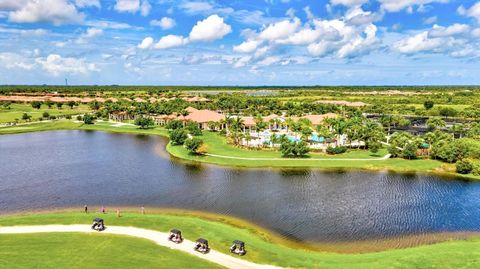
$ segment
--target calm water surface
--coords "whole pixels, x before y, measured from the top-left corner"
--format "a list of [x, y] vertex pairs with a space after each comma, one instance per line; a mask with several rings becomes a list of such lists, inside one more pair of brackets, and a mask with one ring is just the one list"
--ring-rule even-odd
[[173, 207], [208, 211], [241, 217], [273, 230], [292, 239], [322, 242], [337, 242], [359, 240], [381, 239], [406, 235], [436, 232], [480, 231], [480, 184], [440, 179], [435, 176], [353, 172], [324, 172], [312, 170], [293, 171], [273, 170], [243, 170], [200, 165], [189, 165], [170, 159], [164, 150], [165, 140], [160, 137], [78, 131], [50, 132], [0, 136], [0, 212], [4, 212], [61, 207], [81, 207], [85, 204], [166, 207]]

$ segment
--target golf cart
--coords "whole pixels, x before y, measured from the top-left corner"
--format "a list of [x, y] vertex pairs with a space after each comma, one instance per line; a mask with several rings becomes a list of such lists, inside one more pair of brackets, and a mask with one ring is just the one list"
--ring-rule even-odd
[[171, 229], [169, 235], [168, 240], [178, 244], [183, 242], [183, 238], [180, 230], [175, 229]]
[[92, 227], [91, 227], [92, 229], [97, 231], [101, 231], [105, 230], [105, 227], [103, 219], [99, 218], [95, 218], [93, 221]]
[[234, 242], [233, 240], [233, 244], [230, 248], [230, 252], [241, 256], [245, 255], [246, 253], [245, 247], [245, 243], [244, 242], [239, 240], [235, 240]]
[[208, 253], [210, 250], [209, 246], [208, 245], [208, 241], [206, 239], [200, 238], [196, 241], [194, 249], [195, 250], [204, 254]]

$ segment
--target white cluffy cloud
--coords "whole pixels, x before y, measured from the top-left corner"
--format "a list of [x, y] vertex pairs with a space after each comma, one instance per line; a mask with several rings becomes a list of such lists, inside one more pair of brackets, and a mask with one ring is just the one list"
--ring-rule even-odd
[[93, 6], [94, 7], [101, 8], [101, 4], [99, 0], [75, 0], [75, 5], [80, 8], [89, 7]]
[[163, 37], [154, 45], [154, 48], [159, 49], [167, 49], [169, 48], [181, 46], [187, 43], [189, 41], [181, 36], [175, 35], [168, 35]]
[[72, 57], [63, 57], [57, 54], [51, 54], [46, 57], [40, 57], [40, 50], [36, 49], [26, 55], [11, 53], [0, 53], [0, 64], [3, 68], [15, 70], [19, 70], [40, 71], [40, 69], [47, 71], [47, 73], [54, 76], [58, 76], [62, 74], [81, 74], [85, 75], [90, 73], [99, 71], [95, 64], [89, 63], [84, 59], [80, 59]]
[[453, 25], [446, 27], [435, 25], [430, 29], [402, 39], [394, 43], [392, 49], [402, 54], [411, 55], [421, 53], [448, 53], [454, 57], [463, 57], [474, 56], [478, 54], [474, 48], [476, 41], [476, 33], [478, 29], [472, 29], [471, 26], [463, 24], [453, 24]]
[[469, 8], [468, 9], [466, 8], [462, 5], [457, 10], [459, 14], [465, 16], [475, 18], [480, 24], [480, 1], [478, 2]]
[[410, 9], [414, 6], [423, 6], [428, 4], [437, 3], [447, 3], [451, 0], [379, 0], [377, 1], [381, 3], [381, 8], [386, 11], [391, 12], [397, 12], [406, 9], [410, 8]]
[[332, 0], [329, 2], [333, 5], [337, 5], [352, 6], [356, 6], [364, 4], [368, 2], [370, 0]]
[[71, 57], [63, 57], [57, 54], [51, 54], [44, 58], [37, 58], [36, 63], [40, 65], [46, 71], [55, 76], [59, 76], [59, 75], [68, 73], [71, 74], [87, 74], [91, 72], [99, 71], [95, 64], [91, 63], [87, 63], [84, 59], [79, 59]]
[[189, 39], [192, 41], [208, 41], [206, 42], [212, 41], [223, 38], [227, 34], [231, 33], [232, 30], [230, 25], [224, 23], [224, 19], [215, 14], [201, 21], [198, 21], [196, 25], [192, 29], [189, 35]]
[[147, 49], [151, 48], [154, 42], [153, 38], [151, 37], [147, 37], [145, 38], [144, 38], [142, 42], [136, 46], [140, 49]]
[[80, 44], [84, 44], [88, 43], [88, 41], [94, 38], [103, 34], [103, 30], [98, 28], [88, 28], [85, 33], [81, 34], [79, 38], [76, 41], [76, 43]]
[[73, 4], [66, 0], [44, 0], [40, 1], [36, 0], [18, 0], [14, 1], [8, 0], [0, 1], [0, 9], [9, 10], [8, 15], [9, 21], [20, 23], [53, 23], [54, 25], [82, 23], [85, 14], [79, 12]]
[[147, 49], [151, 48], [162, 49], [166, 49], [181, 46], [186, 44], [190, 42], [209, 42], [220, 39], [231, 32], [231, 26], [225, 23], [223, 18], [219, 17], [218, 15], [214, 14], [201, 21], [198, 21], [191, 31], [188, 38], [178, 35], [168, 35], [163, 37], [154, 45], [153, 39], [150, 37], [145, 38], [137, 47], [141, 49]]
[[252, 30], [244, 31], [243, 36], [247, 39], [239, 45], [233, 47], [234, 52], [251, 55], [248, 57], [239, 57], [237, 62], [233, 62], [234, 67], [244, 66], [248, 63], [252, 63], [254, 68], [261, 66], [297, 64], [302, 64], [310, 62], [307, 58], [284, 57], [278, 53], [282, 51], [279, 47], [284, 46], [290, 46], [289, 51], [297, 51], [294, 47], [301, 46], [310, 56], [317, 57], [329, 57], [340, 59], [353, 58], [365, 55], [377, 48], [381, 41], [377, 37], [377, 27], [373, 23], [379, 16], [371, 12], [363, 11], [360, 6], [356, 6], [347, 10], [344, 16], [338, 19], [326, 20], [317, 19], [311, 16], [306, 23], [302, 23], [298, 17], [293, 17], [267, 25], [256, 31]]
[[148, 0], [116, 0], [116, 3], [114, 7], [115, 10], [121, 13], [126, 12], [133, 13], [140, 12], [141, 16], [146, 16], [150, 13], [151, 7], [151, 6]]
[[167, 17], [164, 17], [159, 20], [152, 20], [149, 25], [161, 27], [163, 30], [167, 30], [173, 28], [176, 24], [175, 20], [171, 18]]
[[18, 54], [7, 52], [3, 52], [5, 53], [0, 53], [0, 62], [1, 66], [6, 68], [7, 69], [31, 70], [35, 67], [35, 63], [33, 63], [24, 57]]

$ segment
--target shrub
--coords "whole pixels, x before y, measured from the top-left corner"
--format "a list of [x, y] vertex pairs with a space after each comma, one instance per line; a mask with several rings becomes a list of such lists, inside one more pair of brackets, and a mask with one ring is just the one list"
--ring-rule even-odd
[[429, 100], [427, 101], [425, 101], [424, 104], [424, 108], [427, 110], [429, 110], [434, 107], [434, 102]]
[[32, 116], [27, 114], [28, 113], [24, 113], [22, 116], [22, 120], [30, 121], [28, 120], [30, 120]]
[[186, 139], [184, 143], [185, 147], [192, 153], [198, 153], [198, 151], [203, 144], [204, 143], [203, 140], [202, 140], [198, 138], [188, 138], [190, 139]]
[[94, 124], [94, 119], [93, 115], [89, 114], [85, 114], [83, 118], [83, 122], [86, 124]]
[[473, 168], [473, 167], [472, 163], [468, 160], [464, 159], [466, 160], [461, 160], [456, 163], [456, 169], [457, 173], [464, 174], [468, 174], [472, 172]]
[[183, 145], [188, 137], [188, 134], [186, 130], [182, 128], [183, 129], [176, 129], [170, 132], [170, 140], [173, 145]]
[[43, 118], [49, 118], [50, 114], [48, 112], [44, 112], [42, 115]]
[[326, 151], [328, 154], [332, 154], [332, 155], [345, 153], [347, 151], [347, 147], [342, 146], [339, 146], [335, 147], [328, 147]]
[[152, 118], [148, 117], [143, 117], [143, 116], [135, 119], [134, 124], [140, 127], [140, 129], [146, 129], [154, 125], [154, 122]]
[[480, 162], [479, 160], [476, 160], [472, 161], [472, 166], [473, 166], [472, 170], [472, 174], [476, 176], [480, 176]]
[[416, 159], [417, 157], [417, 153], [418, 147], [416, 143], [408, 143], [404, 148], [404, 149], [402, 153], [402, 157], [405, 159]]
[[190, 134], [194, 136], [198, 136], [202, 135], [202, 132], [197, 123], [191, 122], [189, 122], [186, 126], [186, 128]]
[[181, 121], [177, 120], [172, 120], [167, 123], [165, 127], [167, 128], [165, 129], [174, 130], [183, 128], [183, 123]]
[[81, 115], [79, 115], [75, 118], [79, 121], [83, 121], [81, 120], [83, 119]]
[[40, 109], [42, 104], [43, 103], [39, 101], [35, 101], [31, 103], [31, 106], [36, 109]]
[[287, 157], [302, 157], [306, 155], [309, 151], [309, 149], [308, 144], [304, 141], [297, 142], [291, 141], [282, 141], [280, 148], [281, 153], [282, 151], [282, 156]]
[[72, 116], [71, 115], [67, 115], [66, 118], [66, 119], [70, 119], [68, 120], [72, 119]]

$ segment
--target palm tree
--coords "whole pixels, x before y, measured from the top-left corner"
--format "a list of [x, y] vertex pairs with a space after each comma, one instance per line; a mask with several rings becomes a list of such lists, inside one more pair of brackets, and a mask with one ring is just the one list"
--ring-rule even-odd
[[273, 147], [273, 144], [277, 144], [278, 140], [278, 138], [276, 134], [272, 134], [270, 137], [270, 141]]
[[287, 129], [287, 133], [288, 132], [290, 127], [293, 125], [294, 125], [295, 121], [294, 123], [293, 119], [289, 118], [287, 118], [285, 122], [285, 125]]
[[461, 136], [459, 137], [462, 138], [465, 133], [465, 129], [463, 125], [464, 124], [456, 124], [450, 127], [450, 133], [451, 131], [454, 138], [456, 132], [457, 133]]
[[229, 128], [233, 120], [233, 117], [232, 119], [231, 115], [228, 114], [224, 116], [226, 117], [220, 121], [220, 124], [225, 125], [225, 127], [227, 131], [227, 133], [229, 132]]
[[252, 138], [250, 133], [246, 133], [245, 135], [245, 139], [247, 143], [247, 148], [249, 146], [249, 142], [253, 139]]
[[217, 128], [219, 124], [218, 122], [213, 121], [209, 121], [207, 124], [209, 129], [213, 131], [215, 131]]
[[341, 135], [345, 134], [345, 130], [347, 127], [347, 123], [345, 119], [343, 118], [330, 118], [326, 120], [327, 124], [328, 124], [333, 128], [333, 132], [337, 137], [336, 142], [336, 146], [338, 146], [338, 141]]
[[243, 119], [240, 117], [235, 117], [231, 122], [231, 126], [232, 130], [239, 131], [241, 131], [242, 130], [244, 126]]
[[324, 138], [323, 142], [324, 144], [326, 143], [326, 139], [331, 138], [332, 134], [332, 133], [329, 129], [329, 128], [323, 125], [318, 125], [316, 128], [317, 135]]
[[264, 121], [262, 116], [260, 114], [255, 117], [255, 127], [258, 132], [260, 132], [266, 129], [266, 125], [267, 125]]

